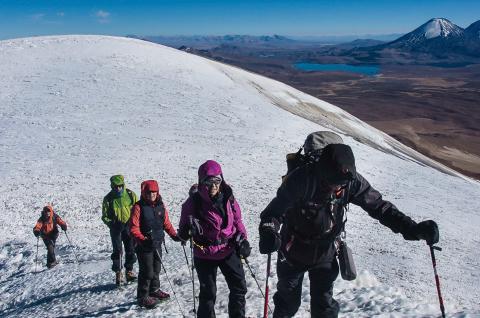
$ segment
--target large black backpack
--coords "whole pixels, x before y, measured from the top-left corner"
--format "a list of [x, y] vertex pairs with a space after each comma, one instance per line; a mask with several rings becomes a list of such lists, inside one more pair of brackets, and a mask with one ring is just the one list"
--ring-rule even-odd
[[[308, 178], [304, 196], [295, 206], [287, 211], [285, 218], [286, 227], [283, 231], [283, 240], [285, 244], [285, 250], [290, 258], [307, 265], [315, 264], [320, 256], [320, 251], [331, 245], [345, 229], [348, 187], [337, 193], [332, 193], [327, 197], [319, 197], [321, 183], [317, 178]], [[308, 135], [304, 144], [298, 151], [287, 155], [287, 174], [283, 176], [283, 180], [296, 169], [308, 169], [307, 175], [314, 175], [314, 163], [319, 161], [323, 148], [330, 144], [336, 144], [343, 143], [342, 138], [333, 132], [319, 131]]]

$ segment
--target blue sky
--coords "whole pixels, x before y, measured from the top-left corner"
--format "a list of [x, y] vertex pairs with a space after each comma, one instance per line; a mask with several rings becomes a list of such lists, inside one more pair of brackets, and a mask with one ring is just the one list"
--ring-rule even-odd
[[61, 0], [28, 1], [20, 0], [0, 0], [0, 39], [4, 39], [40, 35], [62, 34], [155, 35], [213, 35], [236, 34], [266, 35], [271, 34], [304, 36], [333, 35], [352, 35], [406, 33], [434, 17], [445, 17], [463, 28], [480, 19], [480, 0], [472, 1], [423, 1], [419, 0], [387, 1], [356, 1], [265, 0], [225, 0], [221, 1], [185, 0], [169, 1], [165, 0], [147, 1], [119, 0], [113, 1]]

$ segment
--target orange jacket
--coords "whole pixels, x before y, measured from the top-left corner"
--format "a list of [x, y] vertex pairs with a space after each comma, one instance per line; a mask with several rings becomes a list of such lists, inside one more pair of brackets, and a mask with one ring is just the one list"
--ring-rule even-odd
[[45, 220], [43, 216], [39, 218], [36, 224], [33, 229], [33, 232], [39, 232], [42, 237], [47, 236], [52, 236], [58, 232], [57, 225], [60, 225], [63, 230], [67, 230], [67, 225], [65, 221], [53, 211], [53, 207], [49, 206], [45, 206], [43, 210], [48, 210], [48, 215]]

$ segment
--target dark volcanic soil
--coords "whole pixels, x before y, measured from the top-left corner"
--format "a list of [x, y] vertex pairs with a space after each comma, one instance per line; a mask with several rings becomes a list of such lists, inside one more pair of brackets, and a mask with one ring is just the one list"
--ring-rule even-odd
[[344, 109], [364, 121], [385, 132], [403, 143], [444, 164], [473, 178], [480, 179], [480, 103], [480, 64], [456, 68], [446, 68], [412, 65], [395, 66], [391, 65], [381, 65], [381, 75], [371, 77], [348, 73], [334, 72], [300, 72], [291, 66], [292, 56], [287, 59], [279, 58], [262, 59], [242, 54], [233, 56], [213, 56], [214, 59], [252, 71], [280, 81]]
[[480, 96], [480, 65], [456, 69], [437, 68], [414, 66], [402, 66], [400, 67], [384, 67], [380, 76], [371, 77], [352, 76], [346, 79], [344, 75], [318, 73], [300, 74], [290, 79], [290, 84], [308, 93], [342, 108], [416, 150], [474, 178], [480, 179]]

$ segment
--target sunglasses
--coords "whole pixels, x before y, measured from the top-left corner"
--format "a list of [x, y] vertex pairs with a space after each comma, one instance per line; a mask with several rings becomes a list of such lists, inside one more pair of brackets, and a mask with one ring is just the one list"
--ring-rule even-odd
[[214, 185], [218, 186], [219, 185], [221, 184], [222, 180], [219, 178], [213, 177], [215, 178], [208, 178], [207, 180], [203, 181], [203, 184], [209, 187], [213, 186]]
[[122, 185], [115, 185], [116, 188], [123, 188], [124, 187], [123, 183]]

